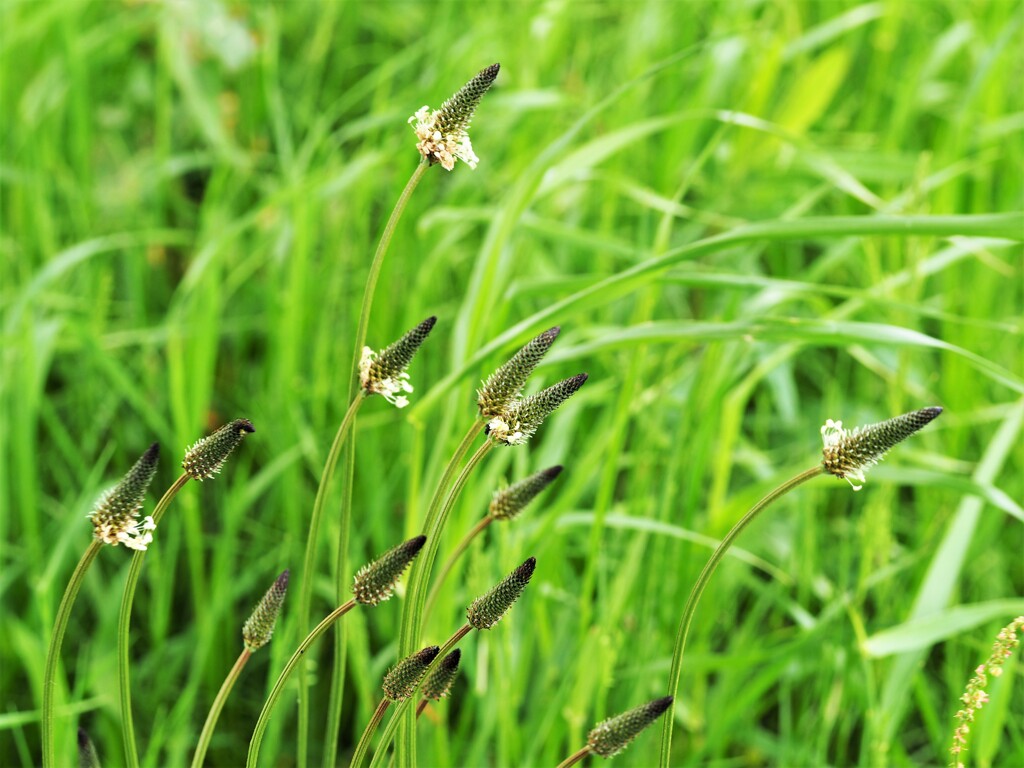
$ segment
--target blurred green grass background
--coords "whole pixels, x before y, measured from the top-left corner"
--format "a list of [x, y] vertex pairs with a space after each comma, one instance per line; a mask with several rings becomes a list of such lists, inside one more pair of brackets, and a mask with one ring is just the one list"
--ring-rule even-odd
[[[90, 533], [90, 505], [156, 439], [164, 449], [155, 495], [174, 479], [183, 449], [218, 424], [244, 415], [258, 427], [219, 478], [181, 493], [148, 555], [133, 619], [136, 725], [146, 766], [187, 762], [215, 691], [241, 647], [240, 624], [281, 568], [299, 571], [316, 483], [344, 403], [364, 275], [384, 221], [418, 158], [406, 119], [423, 103], [436, 107], [481, 67], [503, 65], [471, 128], [479, 169], [431, 170], [413, 197], [384, 268], [367, 341], [377, 349], [431, 313], [440, 321], [410, 370], [417, 391], [405, 412], [374, 398], [359, 416], [350, 569], [419, 531], [424, 506], [447, 459], [475, 415], [474, 386], [522, 342], [555, 323], [564, 332], [533, 380], [534, 389], [585, 369], [591, 381], [526, 447], [494, 452], [470, 482], [441, 543], [442, 559], [483, 512], [495, 487], [556, 463], [566, 472], [521, 521], [491, 528], [449, 579], [424, 637], [437, 643], [458, 626], [466, 603], [532, 554], [538, 574], [505, 622], [467, 642], [455, 695], [418, 724], [421, 765], [547, 765], [579, 747], [595, 721], [664, 694], [674, 635], [686, 594], [719, 536], [763, 493], [819, 459], [819, 426], [830, 417], [852, 426], [933, 404], [947, 412], [873, 471], [863, 492], [825, 477], [789, 495], [754, 526], [713, 581], [694, 620], [676, 707], [675, 766], [943, 765], [961, 690], [1003, 624], [1024, 610], [1024, 497], [1021, 220], [993, 227], [981, 216], [1022, 210], [1022, 5], [1008, 1], [774, 2], [243, 3], [68, 1], [4, 3], [0, 12], [3, 371], [0, 398], [2, 589], [0, 764], [36, 764], [42, 666], [58, 600]], [[89, 574], [65, 641], [60, 754], [73, 755], [74, 721], [88, 729], [106, 766], [122, 765], [113, 638], [128, 551], [107, 549]], [[379, 698], [379, 679], [395, 659], [400, 604], [348, 616], [349, 658], [341, 753], [345, 760]], [[273, 643], [250, 663], [220, 719], [207, 764], [239, 765], [266, 692], [302, 635], [286, 606]], [[970, 757], [981, 766], [1024, 765], [1024, 693], [1014, 661], [975, 725]], [[962, 237], [800, 234], [804, 219], [885, 215], [973, 215]], [[263, 745], [264, 765], [293, 765], [295, 707], [281, 706]], [[766, 235], [680, 256], [666, 270], [638, 268], [666, 252], [761, 221]], [[318, 760], [329, 682], [329, 641], [313, 652], [313, 762]], [[337, 515], [327, 514], [313, 615], [330, 611]], [[646, 732], [617, 764], [655, 764], [658, 736]], [[636, 277], [605, 284], [549, 319], [546, 308], [636, 266]], [[520, 329], [479, 360], [476, 352], [515, 326]]]

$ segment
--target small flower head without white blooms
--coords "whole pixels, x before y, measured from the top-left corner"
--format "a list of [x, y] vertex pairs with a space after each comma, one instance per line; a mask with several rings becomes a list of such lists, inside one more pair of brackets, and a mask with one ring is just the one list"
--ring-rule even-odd
[[467, 131], [472, 117], [481, 99], [494, 82], [500, 68], [498, 64], [494, 64], [481, 71], [441, 106], [439, 110], [431, 110], [429, 106], [423, 106], [407, 121], [414, 124], [414, 130], [418, 138], [417, 149], [430, 164], [439, 163], [448, 171], [453, 170], [456, 160], [461, 160], [474, 170], [479, 160], [473, 150]]
[[152, 542], [152, 532], [156, 526], [151, 516], [139, 517], [147, 489], [155, 474], [159, 452], [159, 444], [153, 443], [118, 484], [112, 489], [103, 494], [89, 517], [94, 527], [94, 536], [98, 541], [115, 546], [122, 543], [129, 548], [142, 551]]

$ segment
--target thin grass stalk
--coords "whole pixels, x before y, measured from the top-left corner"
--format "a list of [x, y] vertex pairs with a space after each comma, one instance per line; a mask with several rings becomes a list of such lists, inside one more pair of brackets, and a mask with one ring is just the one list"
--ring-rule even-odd
[[[381, 268], [398, 223], [414, 190], [430, 165], [424, 156], [420, 161], [399, 197], [381, 235], [369, 269], [363, 295], [353, 350], [353, 358], [348, 387], [348, 396], [359, 389], [359, 366], [368, 331], [369, 320]], [[325, 737], [323, 764], [329, 768], [336, 764], [337, 736], [342, 705], [344, 660], [346, 652], [346, 642], [343, 628], [339, 628], [335, 639], [332, 666], [331, 694], [329, 699]], [[338, 581], [339, 599], [342, 591], [341, 582], [347, 551], [351, 513], [351, 483], [346, 483], [342, 497], [340, 530], [336, 572]], [[300, 674], [298, 767], [303, 768], [307, 765], [308, 715], [309, 695], [304, 669]], [[308, 610], [302, 626], [308, 623]], [[352, 477], [353, 471], [350, 466], [348, 477]], [[349, 462], [354, 464], [354, 453]]]
[[[138, 768], [139, 762], [135, 737], [131, 701], [130, 664], [129, 650], [130, 642], [130, 620], [134, 598], [145, 557], [147, 551], [135, 551], [127, 575], [119, 616], [117, 647], [119, 687], [123, 739], [126, 763], [131, 768]], [[191, 478], [186, 471], [167, 490], [154, 509], [153, 518], [154, 524], [158, 525], [174, 497]]]
[[199, 739], [192, 763], [192, 768], [201, 768], [220, 714], [229, 695], [242, 670], [252, 654], [247, 648], [243, 648], [238, 658], [226, 677], [210, 709]]
[[[385, 727], [378, 745], [370, 764], [370, 768], [378, 768], [382, 765], [390, 743], [398, 726], [411, 703], [419, 700], [417, 695], [423, 680], [410, 697], [397, 703], [392, 715]], [[468, 623], [454, 633], [440, 649], [437, 655], [423, 675], [424, 680], [433, 672], [435, 668], [452, 649], [474, 628]], [[356, 762], [354, 756], [349, 768], [359, 768], [360, 763]]]
[[[677, 633], [670, 672], [668, 696], [676, 697], [681, 671], [682, 660], [690, 625], [698, 603], [703, 592], [721, 561], [736, 539], [759, 514], [773, 502], [798, 486], [826, 472], [824, 467], [819, 464], [800, 473], [773, 490], [754, 505], [732, 528], [722, 540], [709, 559], [691, 590], [684, 608]], [[670, 753], [674, 718], [670, 711], [664, 719], [660, 764], [661, 768], [668, 768], [670, 761]]]
[[355, 766], [360, 765], [364, 758], [368, 750], [370, 741], [374, 733], [382, 720], [385, 713], [391, 702], [387, 697], [384, 697], [376, 709], [371, 719], [364, 730], [354, 752], [351, 765]]
[[593, 751], [588, 744], [568, 757], [559, 764], [556, 768], [569, 768], [581, 761]]
[[305, 655], [310, 646], [335, 622], [358, 604], [353, 598], [339, 607], [321, 621], [306, 637], [289, 659], [279, 676], [259, 715], [249, 746], [246, 764], [248, 768], [256, 768], [261, 742], [273, 710], [284, 689], [286, 683], [294, 668], [305, 660]]
[[[338, 427], [324, 466], [314, 503], [309, 526], [299, 595], [298, 620], [301, 631], [305, 631], [310, 621], [313, 585], [319, 532], [329, 488], [332, 483], [339, 455], [347, 437], [353, 428], [358, 410], [366, 398], [361, 392], [357, 392]], [[299, 732], [304, 734], [303, 728], [308, 729], [308, 679], [304, 665], [299, 672]], [[342, 507], [343, 517], [341, 523], [343, 534], [347, 538], [348, 518], [344, 513], [350, 509], [350, 504]], [[299, 752], [305, 757], [305, 738], [299, 738]], [[345, 496], [350, 499], [350, 493], [346, 491]]]
[[43, 682], [43, 696], [41, 720], [43, 765], [47, 768], [52, 768], [55, 763], [55, 744], [54, 713], [56, 678], [63, 641], [72, 609], [84, 581], [85, 574], [102, 547], [104, 543], [94, 539], [84, 553], [76, 567], [67, 585], [56, 615], [46, 660]]
[[468, 548], [474, 539], [494, 521], [494, 517], [489, 514], [483, 518], [471, 529], [457, 546], [436, 577], [427, 598], [423, 613], [424, 623], [429, 616], [439, 594], [441, 586], [459, 558]]
[[[416, 643], [422, 626], [424, 613], [425, 588], [436, 556], [440, 534], [455, 503], [472, 471], [494, 445], [488, 438], [471, 457], [456, 480], [447, 498], [432, 523], [426, 529], [427, 542], [417, 564], [419, 568], [411, 575], [402, 625], [402, 642]], [[397, 765], [415, 765], [415, 719], [411, 712], [396, 751]], [[400, 653], [404, 652], [404, 646], [400, 644]], [[476, 426], [483, 427], [483, 422], [478, 422]]]

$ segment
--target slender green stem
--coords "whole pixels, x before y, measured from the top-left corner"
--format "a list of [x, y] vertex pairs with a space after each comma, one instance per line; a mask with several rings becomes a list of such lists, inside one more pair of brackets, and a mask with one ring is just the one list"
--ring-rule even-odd
[[66, 588], [57, 612], [48, 650], [43, 680], [42, 729], [43, 766], [50, 768], [55, 765], [54, 718], [54, 704], [57, 672], [64, 638], [72, 608], [84, 581], [85, 574], [104, 544], [97, 540], [93, 540], [82, 556], [71, 577]]
[[493, 522], [495, 518], [489, 514], [483, 518], [469, 531], [456, 548], [439, 572], [428, 595], [423, 612], [424, 622], [431, 612], [433, 606], [439, 594], [441, 586], [459, 558], [468, 548], [477, 535]]
[[192, 763], [192, 768], [201, 768], [215, 727], [224, 705], [233, 687], [241, 672], [251, 655], [248, 649], [244, 648], [226, 677], [211, 707], [199, 739]]
[[391, 700], [385, 697], [380, 703], [376, 709], [370, 721], [367, 725], [358, 743], [353, 755], [350, 765], [354, 767], [360, 765], [366, 755], [372, 735], [376, 730], [382, 720]]
[[[368, 331], [368, 325], [380, 272], [395, 230], [413, 192], [429, 166], [426, 158], [421, 158], [396, 203], [381, 235], [367, 275], [353, 350], [353, 356], [349, 386], [349, 395], [358, 385], [359, 364]], [[343, 677], [344, 659], [346, 649], [344, 629], [339, 626], [334, 645], [331, 690], [328, 709], [323, 764], [329, 768], [333, 768], [336, 762], [338, 723], [340, 719], [344, 681]], [[305, 768], [307, 761], [308, 719], [308, 691], [304, 669], [300, 674], [299, 727], [298, 742], [298, 767]], [[339, 545], [336, 574], [338, 580], [342, 578], [344, 561], [347, 557], [351, 507], [351, 484], [347, 482], [343, 494]], [[309, 612], [307, 607], [302, 626], [307, 626]], [[350, 479], [354, 455], [349, 458]]]
[[262, 709], [250, 741], [247, 759], [247, 768], [255, 768], [263, 735], [269, 722], [270, 716], [281, 694], [290, 675], [296, 666], [303, 660], [308, 649], [333, 623], [357, 605], [354, 599], [340, 606], [321, 621], [307, 636], [289, 659], [276, 682]]
[[[122, 732], [126, 762], [129, 768], [138, 768], [139, 762], [135, 739], [131, 700], [130, 663], [129, 651], [130, 647], [130, 624], [132, 607], [146, 552], [142, 550], [134, 553], [126, 579], [119, 616], [117, 645]], [[189, 474], [183, 473], [168, 489], [158, 503], [152, 516], [155, 525], [159, 525], [163, 516], [173, 499], [190, 478]]]
[[[380, 741], [370, 764], [370, 768], [379, 768], [387, 753], [389, 744], [395, 733], [400, 722], [412, 702], [418, 700], [419, 685], [409, 698], [398, 703], [382, 734]], [[456, 631], [441, 648], [438, 654], [423, 675], [421, 682], [427, 678], [441, 661], [473, 628], [471, 624], [466, 624]], [[359, 768], [359, 764], [353, 760], [349, 768]]]
[[591, 750], [589, 746], [585, 746], [565, 759], [565, 760], [558, 765], [557, 768], [569, 768], [574, 765], [583, 760], [587, 755], [591, 753]]
[[[493, 442], [487, 439], [467, 462], [433, 521], [429, 523], [426, 532], [427, 539], [424, 548], [414, 565], [404, 613], [402, 631], [408, 629], [408, 633], [402, 635], [402, 642], [416, 643], [423, 623], [423, 613], [426, 584], [434, 564], [441, 532], [454, 505], [472, 471], [493, 446]], [[409, 768], [416, 765], [414, 732], [415, 720], [411, 712], [396, 749], [396, 758], [399, 768]], [[407, 618], [410, 624], [406, 628]]]
[[[334, 638], [331, 682], [325, 731], [322, 763], [325, 768], [332, 768], [336, 765], [345, 683], [345, 664], [347, 652], [347, 629], [345, 624], [339, 622], [334, 629]], [[337, 601], [341, 602], [349, 585], [344, 582], [350, 536], [350, 527], [352, 504], [352, 489], [354, 474], [355, 447], [351, 444], [345, 454], [344, 487], [340, 515], [340, 525], [335, 562], [334, 575]]]
[[[322, 472], [309, 524], [297, 611], [300, 630], [305, 632], [309, 625], [312, 599], [312, 587], [314, 579], [318, 541], [324, 506], [328, 497], [341, 449], [355, 421], [356, 414], [366, 398], [361, 389], [352, 400], [336, 432]], [[305, 664], [299, 671], [299, 727], [298, 752], [300, 765], [305, 765], [309, 715], [309, 700], [308, 679]], [[348, 520], [341, 520], [342, 531], [347, 532]]]
[[[709, 559], [691, 590], [687, 599], [677, 633], [670, 673], [670, 681], [668, 695], [676, 696], [681, 670], [682, 660], [690, 625], [698, 603], [703, 592], [718, 566], [733, 543], [758, 514], [776, 500], [798, 486], [825, 472], [823, 466], [817, 465], [797, 475], [773, 490], [754, 505], [732, 528], [722, 540]], [[665, 768], [669, 767], [673, 724], [674, 718], [670, 714], [664, 718], [660, 767]]]

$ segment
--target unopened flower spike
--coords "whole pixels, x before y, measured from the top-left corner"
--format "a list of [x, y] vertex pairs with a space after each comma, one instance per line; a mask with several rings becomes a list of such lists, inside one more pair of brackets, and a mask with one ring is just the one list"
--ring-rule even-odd
[[136, 550], [145, 550], [152, 539], [152, 532], [156, 526], [151, 516], [139, 518], [147, 489], [155, 474], [159, 455], [159, 444], [153, 443], [144, 453], [119, 483], [112, 489], [103, 494], [88, 517], [94, 525], [94, 537], [98, 540], [114, 546], [121, 544]]
[[536, 558], [530, 557], [494, 588], [484, 595], [476, 599], [467, 609], [467, 618], [470, 625], [479, 630], [490, 629], [502, 618], [524, 591], [531, 578], [536, 566]]
[[398, 702], [409, 698], [415, 691], [417, 686], [429, 667], [440, 651], [440, 647], [435, 645], [423, 649], [407, 657], [395, 665], [385, 676], [382, 686], [386, 697], [393, 702]]
[[586, 381], [588, 376], [585, 372], [558, 383], [533, 395], [518, 400], [509, 407], [505, 414], [495, 417], [488, 422], [486, 432], [493, 441], [507, 445], [515, 445], [527, 442], [533, 435], [547, 416], [580, 388]]
[[588, 735], [588, 744], [590, 751], [603, 757], [609, 758], [623, 751], [636, 736], [655, 721], [672, 705], [673, 697], [669, 696], [652, 701], [604, 721], [597, 725]]
[[285, 569], [277, 578], [254, 609], [251, 615], [244, 624], [242, 632], [245, 648], [251, 653], [266, 645], [271, 639], [278, 616], [286, 595], [289, 579], [289, 570]]
[[510, 520], [516, 516], [542, 491], [561, 473], [563, 467], [558, 465], [540, 471], [495, 493], [490, 504], [489, 511], [491, 517], [501, 520]]
[[439, 163], [448, 171], [453, 170], [456, 160], [461, 160], [474, 170], [479, 160], [473, 150], [467, 130], [474, 113], [482, 98], [496, 79], [500, 68], [499, 64], [494, 64], [481, 71], [450, 98], [444, 102], [439, 110], [431, 111], [430, 106], [423, 106], [407, 121], [411, 124], [415, 122], [414, 130], [418, 139], [417, 151], [432, 164]]
[[508, 409], [519, 395], [528, 378], [556, 339], [560, 332], [560, 327], [556, 326], [543, 332], [528, 342], [510, 359], [486, 379], [478, 391], [478, 406], [482, 417], [489, 419], [504, 415]]
[[253, 424], [248, 419], [237, 419], [219, 428], [207, 437], [198, 441], [188, 450], [182, 463], [184, 470], [194, 479], [200, 481], [211, 478], [220, 471], [227, 458], [247, 434], [255, 432]]
[[455, 649], [445, 656], [434, 670], [425, 680], [422, 689], [422, 696], [426, 699], [439, 700], [447, 696], [457, 674], [461, 657], [461, 649]]
[[404, 571], [420, 552], [426, 540], [426, 536], [420, 535], [391, 549], [369, 564], [362, 567], [354, 577], [353, 590], [355, 600], [361, 604], [374, 606], [390, 598], [396, 583]]
[[821, 429], [823, 444], [823, 465], [826, 472], [847, 480], [855, 491], [860, 489], [866, 481], [865, 472], [882, 458], [888, 450], [925, 426], [942, 413], [942, 407], [927, 407], [878, 423], [847, 430], [843, 428], [841, 421], [827, 420]]
[[366, 395], [379, 394], [398, 408], [404, 408], [409, 402], [403, 393], [411, 393], [413, 389], [406, 370], [416, 352], [436, 323], [436, 317], [431, 316], [409, 331], [398, 340], [378, 353], [364, 346], [359, 366], [360, 385]]
[[84, 728], [79, 727], [77, 733], [77, 741], [79, 756], [79, 760], [78, 764], [79, 768], [99, 768], [100, 762], [94, 745], [87, 732]]

